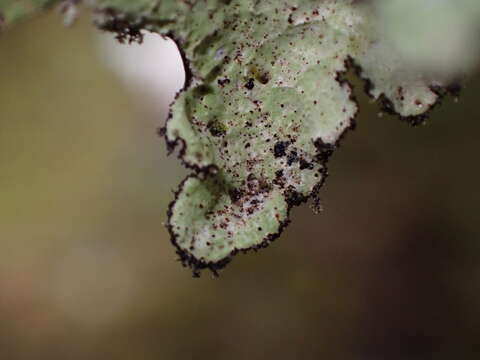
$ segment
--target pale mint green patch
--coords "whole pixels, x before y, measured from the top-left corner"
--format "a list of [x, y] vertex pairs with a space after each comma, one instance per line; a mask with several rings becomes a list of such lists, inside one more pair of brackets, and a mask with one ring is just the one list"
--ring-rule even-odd
[[[197, 258], [214, 263], [219, 262], [229, 257], [233, 251], [248, 249], [259, 245], [258, 239], [267, 239], [278, 232], [278, 224], [285, 221], [287, 217], [286, 205], [284, 197], [277, 189], [261, 189], [259, 182], [251, 181], [252, 190], [234, 202], [228, 194], [228, 189], [224, 188], [225, 184], [216, 177], [201, 180], [195, 177], [187, 178], [183, 186], [181, 195], [172, 207], [171, 225], [176, 237], [176, 242], [179, 248]], [[190, 218], [189, 222], [183, 221]]]
[[[414, 116], [418, 116], [424, 113], [434, 105], [438, 99], [438, 95], [430, 88], [431, 83], [425, 81], [425, 74], [421, 72], [413, 71], [404, 67], [404, 65], [400, 60], [397, 53], [386, 44], [381, 41], [371, 45], [369, 52], [362, 56], [357, 58], [357, 63], [363, 68], [362, 76], [370, 81], [373, 86], [370, 91], [370, 95], [377, 99], [383, 94], [392, 102], [396, 112], [405, 117]], [[435, 85], [444, 85], [442, 82]]]

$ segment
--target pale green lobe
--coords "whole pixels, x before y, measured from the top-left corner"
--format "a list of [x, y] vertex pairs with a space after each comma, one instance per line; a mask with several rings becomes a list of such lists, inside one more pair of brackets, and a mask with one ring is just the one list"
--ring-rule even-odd
[[405, 63], [397, 48], [391, 43], [385, 40], [383, 35], [384, 29], [380, 24], [380, 19], [374, 15], [375, 8], [369, 4], [362, 6], [364, 17], [370, 21], [363, 23], [362, 31], [370, 41], [367, 50], [354, 56], [356, 64], [361, 67], [361, 76], [369, 82], [370, 86], [367, 91], [375, 100], [383, 96], [390, 101], [393, 106], [393, 110], [403, 117], [414, 117], [422, 115], [435, 104], [438, 99], [438, 94], [431, 89], [432, 82], [427, 78], [427, 74]]
[[[439, 95], [430, 88], [432, 84], [426, 81], [423, 73], [409, 70], [404, 68], [404, 66], [393, 49], [389, 48], [388, 44], [379, 41], [371, 45], [368, 52], [364, 55], [356, 58], [357, 64], [361, 66], [362, 70], [361, 76], [369, 81], [372, 86], [369, 90], [369, 94], [375, 99], [379, 98], [383, 95], [390, 100], [396, 112], [403, 117], [412, 117], [421, 115], [429, 109], [437, 102]], [[438, 87], [444, 83], [437, 83]]]
[[[114, 31], [147, 29], [173, 38], [182, 52], [190, 78], [174, 102], [164, 132], [170, 150], [177, 149], [184, 164], [195, 171], [181, 185], [170, 208], [168, 226], [174, 243], [183, 262], [197, 271], [205, 267], [215, 271], [228, 262], [231, 256], [239, 251], [266, 246], [278, 235], [287, 223], [290, 208], [316, 194], [326, 175], [326, 161], [345, 131], [352, 127], [357, 108], [350, 86], [341, 78], [351, 62], [358, 65], [361, 76], [370, 82], [370, 96], [390, 101], [391, 109], [403, 117], [417, 117], [425, 113], [439, 99], [432, 86], [445, 85], [445, 77], [438, 78], [404, 61], [393, 41], [386, 39], [373, 1], [323, 0], [90, 0], [85, 3], [96, 9], [96, 22], [102, 29]], [[0, 0], [0, 12], [9, 20], [20, 10], [12, 1]], [[23, 0], [25, 4], [36, 4], [30, 11], [56, 2]]]
[[357, 109], [356, 103], [351, 100], [351, 88], [339, 79], [352, 49], [366, 43], [361, 37], [354, 38], [354, 27], [361, 21], [346, 1], [329, 1], [318, 7], [318, 2], [306, 2], [295, 9], [290, 5], [272, 1], [254, 2], [242, 1], [242, 7], [233, 1], [221, 17], [222, 28], [215, 32], [215, 26], [210, 27], [211, 33], [189, 53], [194, 79], [193, 85], [179, 96], [172, 108], [172, 116], [167, 123], [166, 136], [170, 143], [181, 143], [183, 160], [190, 166], [202, 169], [216, 169], [201, 178], [194, 177], [187, 180], [171, 209], [170, 228], [176, 244], [186, 260], [199, 267], [213, 267], [237, 251], [266, 245], [279, 232], [286, 221], [290, 207], [311, 195], [322, 181], [325, 171], [325, 161], [321, 154], [322, 148], [333, 148], [341, 135], [351, 125]]
[[[172, 208], [171, 225], [177, 238], [176, 243], [182, 250], [192, 254], [198, 259], [204, 259], [216, 263], [228, 258], [234, 249], [246, 249], [260, 245], [258, 239], [266, 239], [270, 236], [274, 236], [278, 231], [279, 223], [285, 222], [287, 218], [287, 206], [283, 194], [277, 189], [263, 191], [259, 188], [254, 188], [251, 193], [234, 202], [229, 195], [224, 183], [213, 177], [203, 180], [190, 176], [184, 183], [179, 197]], [[185, 218], [191, 219], [185, 223]]]

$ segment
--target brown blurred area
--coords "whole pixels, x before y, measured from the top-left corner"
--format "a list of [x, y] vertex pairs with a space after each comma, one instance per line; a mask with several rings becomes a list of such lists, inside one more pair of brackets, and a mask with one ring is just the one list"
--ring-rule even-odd
[[283, 236], [265, 251], [237, 256], [217, 280], [207, 273], [197, 280], [178, 263], [163, 224], [172, 192], [187, 172], [174, 157], [167, 158], [163, 140], [156, 135], [156, 128], [163, 124], [166, 109], [157, 117], [149, 116], [99, 57], [95, 33], [86, 16], [72, 28], [65, 29], [56, 15], [39, 18], [10, 30], [0, 37], [0, 359], [291, 359], [369, 360], [376, 359], [478, 359], [480, 328], [480, 262], [479, 225], [480, 195], [478, 98], [480, 78], [472, 76], [458, 102], [447, 98], [424, 127], [412, 128], [388, 115], [378, 116], [378, 107], [362, 94], [360, 81], [354, 83], [362, 106], [356, 131], [349, 133], [330, 163], [330, 176], [322, 192], [325, 211], [317, 216], [306, 206], [294, 209], [292, 223]]

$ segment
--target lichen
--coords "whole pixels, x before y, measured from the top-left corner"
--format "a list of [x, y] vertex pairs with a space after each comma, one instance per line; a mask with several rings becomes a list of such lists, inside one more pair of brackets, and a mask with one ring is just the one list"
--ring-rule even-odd
[[208, 268], [215, 273], [237, 253], [266, 246], [277, 237], [288, 223], [290, 209], [312, 197], [319, 208], [317, 194], [327, 175], [327, 161], [346, 132], [353, 127], [358, 107], [349, 84], [342, 75], [351, 67], [366, 81], [368, 94], [382, 102], [383, 108], [415, 124], [423, 120], [425, 115], [451, 87], [447, 76], [435, 76], [405, 62], [394, 43], [384, 36], [378, 6], [373, 1], [337, 0], [192, 0], [187, 1], [165, 0], [93, 0], [87, 3], [96, 9], [96, 23], [101, 29], [115, 32], [121, 42], [141, 41], [141, 30], [150, 30], [174, 39], [181, 52], [187, 76], [185, 87], [177, 94], [165, 126], [161, 130], [170, 151], [178, 151], [181, 162], [193, 171], [181, 184], [169, 209], [168, 227], [172, 241], [183, 263], [191, 267], [197, 276], [201, 269]]

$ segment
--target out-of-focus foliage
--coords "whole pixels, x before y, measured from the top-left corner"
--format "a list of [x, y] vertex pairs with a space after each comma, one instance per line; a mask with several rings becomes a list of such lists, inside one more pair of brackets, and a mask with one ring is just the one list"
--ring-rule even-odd
[[13, 24], [41, 11], [49, 8], [56, 4], [61, 2], [57, 0], [0, 0], [0, 14], [2, 21], [3, 25]]
[[476, 0], [445, 0], [435, 1], [401, 0], [374, 0], [374, 9], [378, 21], [376, 25], [381, 33], [385, 42], [390, 44], [392, 51], [409, 67], [413, 67], [431, 76], [441, 76], [446, 77], [468, 72], [477, 64], [480, 44], [479, 36], [480, 24], [480, 2]]

